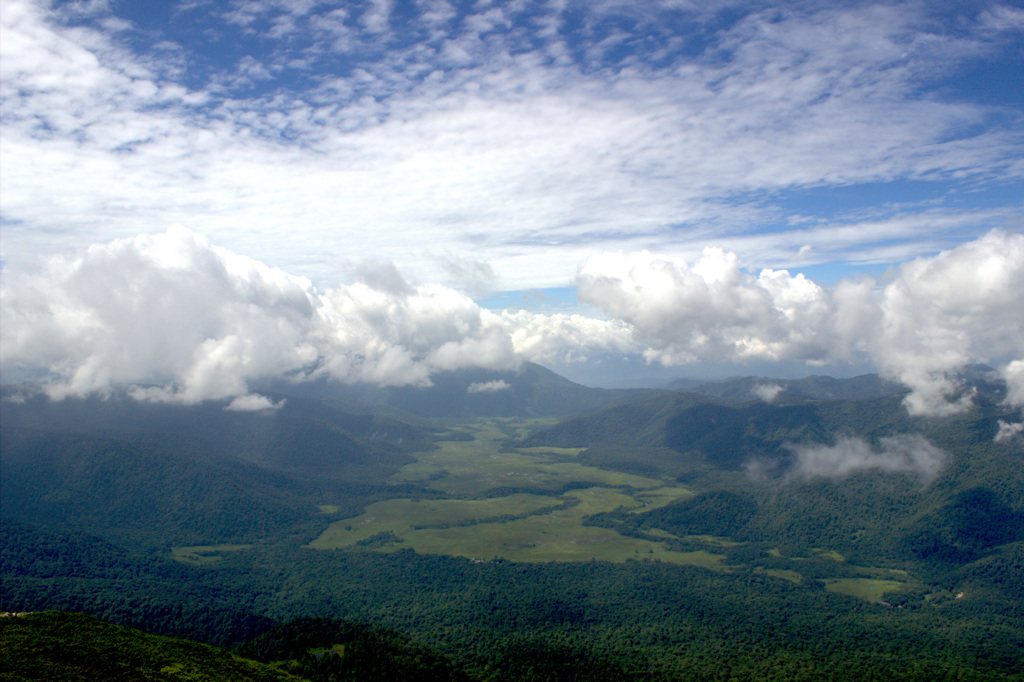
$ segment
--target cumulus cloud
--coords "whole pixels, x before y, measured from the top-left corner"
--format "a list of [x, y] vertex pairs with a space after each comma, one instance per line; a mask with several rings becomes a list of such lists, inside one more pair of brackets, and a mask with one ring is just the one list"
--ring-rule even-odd
[[711, 361], [800, 360], [809, 364], [869, 362], [888, 378], [898, 380], [912, 389], [904, 404], [912, 414], [949, 414], [966, 409], [972, 397], [957, 384], [956, 372], [968, 363], [1013, 360], [1002, 371], [1010, 387], [1008, 402], [1024, 405], [1024, 327], [1024, 235], [994, 231], [950, 251], [904, 263], [880, 281], [869, 278], [841, 281], [828, 290], [801, 275], [782, 270], [763, 269], [757, 277], [743, 270], [736, 255], [719, 248], [709, 248], [691, 265], [682, 260], [657, 257], [649, 253], [607, 253], [590, 258], [577, 274], [578, 298], [629, 324], [635, 341], [644, 345], [647, 361], [671, 365]]
[[840, 477], [861, 471], [876, 470], [888, 473], [908, 473], [917, 475], [926, 483], [934, 480], [945, 465], [949, 457], [948, 453], [936, 447], [919, 434], [893, 436], [880, 439], [880, 450], [875, 451], [863, 440], [843, 437], [835, 446], [791, 446], [796, 458], [792, 474], [803, 478], [830, 477]]
[[611, 315], [631, 324], [648, 347], [644, 352], [648, 360], [674, 365], [705, 361], [777, 360], [798, 357], [810, 360], [823, 355], [823, 349], [814, 341], [828, 310], [823, 289], [801, 275], [793, 277], [786, 271], [763, 270], [759, 279], [741, 270], [736, 254], [709, 246], [692, 266], [683, 261], [658, 258], [646, 252], [628, 254], [608, 253], [590, 258], [578, 273], [578, 299], [596, 305]]
[[97, 244], [73, 256], [53, 259], [41, 274], [7, 273], [2, 301], [3, 323], [0, 362], [6, 368], [47, 367], [52, 377], [46, 389], [52, 398], [108, 392], [115, 385], [146, 383], [158, 386], [131, 390], [136, 399], [188, 403], [238, 397], [231, 409], [265, 409], [273, 406], [264, 397], [248, 395], [248, 382], [261, 377], [330, 378], [345, 382], [370, 382], [384, 385], [429, 384], [432, 372], [471, 366], [506, 370], [519, 363], [505, 329], [463, 294], [435, 285], [411, 286], [386, 267], [374, 269], [379, 276], [320, 293], [308, 281], [210, 244], [205, 238], [178, 226], [163, 233]]
[[994, 438], [995, 442], [1012, 441], [1019, 438], [1024, 439], [1024, 422], [1014, 423], [998, 420], [998, 431]]
[[1007, 384], [1007, 389], [1006, 403], [1012, 406], [1020, 407], [1024, 407], [1024, 360], [1016, 360], [1009, 363], [1003, 368], [1001, 373]]
[[490, 393], [508, 390], [512, 387], [504, 380], [495, 380], [493, 381], [472, 383], [467, 389], [467, 393]]
[[[900, 265], [881, 279], [842, 280], [829, 289], [787, 270], [764, 269], [756, 276], [743, 269], [735, 253], [710, 247], [692, 264], [647, 253], [607, 253], [591, 257], [578, 271], [578, 298], [604, 310], [609, 320], [574, 314], [483, 310], [463, 293], [435, 284], [410, 284], [390, 262], [375, 262], [357, 268], [358, 281], [320, 292], [309, 281], [216, 246], [183, 227], [163, 233], [116, 240], [51, 260], [41, 272], [4, 271], [0, 365], [4, 372], [49, 371], [48, 393], [55, 398], [105, 392], [115, 385], [148, 385], [132, 390], [137, 399], [190, 403], [247, 396], [250, 382], [262, 377], [319, 378], [390, 385], [428, 385], [432, 373], [466, 367], [510, 369], [523, 360], [564, 365], [610, 355], [641, 356], [660, 364], [790, 361], [869, 364], [911, 388], [905, 404], [913, 414], [948, 414], [968, 407], [972, 395], [957, 383], [958, 369], [971, 362], [995, 363], [1008, 386], [1006, 405], [1024, 407], [1024, 235], [995, 231], [955, 249]], [[780, 389], [770, 384], [754, 389], [761, 399], [772, 401]]]
[[609, 353], [630, 355], [640, 353], [644, 346], [634, 338], [633, 327], [621, 320], [601, 320], [577, 314], [556, 313], [552, 314], [541, 314], [523, 310], [513, 311], [506, 310], [494, 315], [510, 336], [516, 353], [525, 359], [539, 363], [551, 363], [566, 364], [585, 362], [595, 355]]
[[784, 390], [782, 386], [777, 384], [759, 384], [752, 389], [752, 393], [757, 397], [767, 403], [773, 402], [780, 392]]
[[[919, 258], [902, 265], [876, 298], [860, 301], [859, 305], [877, 307], [877, 323], [862, 340], [875, 365], [886, 375], [901, 381], [914, 390], [907, 400], [907, 408], [914, 414], [950, 413], [962, 409], [969, 402], [969, 395], [957, 396], [956, 370], [971, 362], [1024, 359], [1024, 235], [993, 231], [981, 238], [931, 258]], [[1011, 363], [1004, 374], [1011, 385], [1011, 395], [1017, 396], [1016, 363]]]

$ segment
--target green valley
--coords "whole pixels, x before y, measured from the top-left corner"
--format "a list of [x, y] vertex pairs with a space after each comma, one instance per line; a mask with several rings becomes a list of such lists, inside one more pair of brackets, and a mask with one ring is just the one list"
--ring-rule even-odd
[[[421, 394], [396, 393], [416, 414], [392, 404], [359, 404], [322, 396], [277, 394], [270, 413], [231, 413], [214, 406], [143, 405], [123, 398], [55, 403], [5, 387], [2, 439], [2, 610], [83, 612], [107, 622], [222, 647], [314, 679], [324, 659], [361, 679], [389, 679], [382, 670], [430, 669], [445, 679], [874, 679], [1014, 679], [1024, 662], [1024, 481], [1017, 444], [992, 438], [1005, 409], [979, 385], [974, 408], [965, 414], [925, 419], [907, 416], [889, 384], [864, 379], [794, 382], [770, 404], [743, 397], [756, 380], [709, 387], [693, 392], [612, 393], [592, 411], [554, 417], [545, 394], [557, 379], [532, 369], [522, 374], [454, 374]], [[507, 381], [513, 388], [493, 415], [437, 416], [461, 381]], [[575, 404], [601, 402], [601, 393], [588, 390]], [[554, 393], [571, 397], [574, 385], [564, 381]]]

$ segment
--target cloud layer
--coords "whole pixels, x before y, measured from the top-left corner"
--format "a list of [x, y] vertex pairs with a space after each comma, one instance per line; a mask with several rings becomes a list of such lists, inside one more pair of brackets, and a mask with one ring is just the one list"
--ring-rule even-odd
[[[465, 367], [511, 369], [522, 360], [564, 364], [609, 355], [641, 355], [667, 367], [692, 363], [732, 363], [798, 361], [810, 366], [854, 364], [878, 370], [912, 388], [905, 405], [913, 414], [948, 414], [968, 407], [971, 397], [957, 385], [956, 372], [971, 362], [999, 364], [1008, 387], [1007, 403], [1024, 407], [1024, 235], [996, 231], [951, 251], [905, 263], [878, 280], [864, 278], [824, 287], [799, 274], [767, 269], [755, 276], [742, 268], [735, 254], [711, 247], [693, 264], [642, 253], [608, 253], [590, 258], [578, 271], [578, 296], [609, 314], [605, 320], [573, 314], [485, 310], [459, 291], [433, 284], [409, 284], [391, 263], [364, 263], [355, 282], [320, 292], [309, 281], [216, 246], [187, 229], [175, 227], [162, 234], [116, 240], [52, 260], [39, 274], [4, 272], [1, 364], [5, 372], [45, 370], [51, 397], [82, 396], [129, 384], [138, 399], [186, 402], [246, 397], [252, 380], [276, 376], [298, 381], [320, 377], [385, 385], [428, 385], [432, 373]], [[235, 403], [233, 409], [268, 409], [271, 403], [250, 397]], [[770, 402], [778, 389], [767, 383], [758, 395]], [[492, 381], [473, 388], [482, 392], [506, 387]]]
[[[319, 294], [308, 282], [212, 245], [202, 237], [182, 228], [96, 245], [76, 255], [53, 260], [43, 275], [12, 275], [4, 285], [2, 362], [6, 369], [45, 367], [51, 374], [49, 393], [56, 398], [108, 391], [113, 385], [136, 384], [132, 394], [138, 399], [187, 402], [248, 396], [248, 381], [265, 377], [315, 378], [324, 376], [345, 382], [370, 382], [385, 385], [424, 385], [435, 371], [471, 366], [507, 369], [518, 364], [509, 337], [497, 320], [460, 293], [438, 286], [411, 286], [386, 267], [383, 275]], [[264, 409], [273, 405], [252, 398], [232, 403], [232, 409]]]
[[[1020, 110], [954, 94], [964, 64], [997, 64], [1020, 37], [1021, 11], [991, 3], [974, 4], [951, 16], [933, 15], [926, 3], [830, 7], [811, 2], [741, 8], [732, 3], [418, 3], [398, 17], [390, 3], [230, 3], [222, 9], [186, 3], [150, 24], [116, 15], [116, 3], [50, 3], [6, 0], [2, 15], [3, 176], [4, 258], [13, 263], [138, 233], [140, 225], [186, 224], [227, 247], [329, 287], [344, 277], [338, 264], [375, 258], [395, 262], [421, 281], [512, 289], [567, 285], [577, 264], [601, 249], [670, 251], [694, 260], [712, 238], [754, 266], [785, 266], [799, 254], [804, 263], [887, 262], [938, 250], [1020, 219], [1020, 200], [1008, 201], [989, 185], [1024, 179]], [[893, 184], [885, 201], [839, 211], [789, 206], [789, 196], [867, 183]], [[946, 189], [963, 181], [992, 204], [955, 201]], [[936, 183], [937, 189], [918, 202], [898, 182]], [[489, 272], [448, 266], [467, 261], [485, 262]], [[752, 232], [751, 226], [772, 228], [768, 238]]]
[[805, 478], [828, 477], [840, 477], [863, 471], [875, 470], [888, 473], [909, 473], [920, 477], [923, 482], [929, 483], [937, 477], [948, 460], [949, 454], [936, 447], [918, 433], [880, 439], [880, 448], [877, 452], [861, 439], [842, 438], [835, 446], [794, 446], [792, 449], [796, 458], [793, 475]]
[[590, 258], [580, 270], [578, 281], [579, 298], [630, 324], [648, 360], [672, 366], [699, 362], [800, 360], [812, 364], [869, 363], [888, 378], [899, 380], [913, 389], [905, 404], [913, 414], [946, 414], [965, 408], [971, 396], [957, 394], [956, 371], [972, 362], [1004, 363], [1011, 404], [1024, 405], [1020, 391], [1020, 358], [1024, 358], [1024, 235], [996, 231], [933, 258], [919, 258], [895, 268], [881, 279], [843, 280], [827, 289], [799, 274], [765, 268], [757, 277], [743, 270], [735, 254], [709, 247], [695, 263], [658, 257], [646, 253], [608, 253]]

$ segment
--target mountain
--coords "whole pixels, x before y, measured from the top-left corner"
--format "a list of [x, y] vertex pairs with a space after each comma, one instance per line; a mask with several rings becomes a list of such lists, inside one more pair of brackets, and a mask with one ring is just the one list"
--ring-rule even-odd
[[386, 406], [425, 418], [528, 417], [560, 417], [592, 410], [620, 399], [650, 393], [647, 389], [605, 389], [588, 387], [572, 382], [537, 364], [525, 362], [517, 369], [505, 371], [478, 369], [464, 369], [442, 372], [431, 376], [431, 386], [403, 386], [381, 387], [363, 384], [347, 385], [334, 382], [319, 382], [292, 384], [277, 382], [266, 387], [270, 391], [281, 394], [341, 400], [361, 404]]
[[[590, 522], [629, 534], [665, 531], [677, 536], [715, 536], [782, 549], [784, 554], [803, 555], [826, 546], [862, 564], [913, 570], [942, 583], [975, 570], [974, 563], [987, 557], [1009, 575], [1024, 542], [1024, 477], [1019, 440], [997, 438], [1000, 420], [1015, 421], [1018, 416], [1000, 402], [1005, 390], [988, 375], [979, 375], [980, 381], [965, 387], [975, 395], [975, 405], [965, 413], [941, 417], [911, 417], [902, 405], [902, 393], [871, 376], [840, 380], [815, 377], [790, 384], [770, 403], [748, 396], [764, 380], [752, 378], [710, 385], [717, 395], [678, 393], [627, 400], [535, 432], [518, 443], [522, 447], [584, 448], [576, 460], [603, 468], [673, 478], [694, 488], [698, 494], [650, 511], [627, 510], [597, 515]], [[1021, 592], [1024, 574], [1005, 582], [1011, 593]]]
[[433, 448], [436, 429], [399, 421], [371, 410], [351, 411], [329, 401], [295, 398], [279, 399], [279, 409], [232, 413], [219, 404], [175, 405], [139, 402], [121, 393], [101, 398], [51, 400], [27, 387], [4, 387], [0, 431], [0, 491], [4, 516], [64, 528], [73, 528], [120, 541], [150, 545], [196, 545], [250, 542], [297, 533], [321, 516], [318, 505], [327, 490], [357, 511], [382, 481], [415, 459], [408, 453]]
[[48, 611], [0, 616], [0, 649], [3, 653], [2, 678], [14, 680], [52, 680], [92, 682], [99, 680], [189, 680], [269, 682], [300, 679], [271, 667], [204, 644], [152, 635], [131, 628], [114, 625], [81, 614]]
[[730, 402], [748, 402], [752, 400], [761, 400], [765, 402], [780, 402], [812, 398], [826, 400], [863, 400], [894, 395], [903, 395], [908, 390], [899, 383], [886, 380], [874, 373], [845, 379], [838, 379], [828, 376], [814, 375], [794, 380], [763, 377], [745, 377], [713, 382], [706, 382], [695, 385], [692, 381], [672, 383], [674, 390], [692, 392]]
[[[1000, 423], [1020, 419], [1002, 404], [1006, 387], [981, 367], [963, 382], [974, 399], [970, 411], [943, 417], [910, 417], [902, 404], [904, 392], [873, 377], [808, 379], [785, 383], [752, 377], [698, 387], [693, 392], [594, 392], [528, 365], [515, 373], [459, 372], [440, 375], [433, 388], [380, 391], [377, 404], [354, 404], [335, 385], [260, 388], [276, 408], [237, 413], [216, 402], [195, 406], [139, 403], [122, 394], [52, 403], [28, 387], [4, 387], [0, 428], [0, 576], [0, 610], [83, 612], [113, 623], [222, 646], [252, 645], [245, 655], [273, 662], [287, 659], [305, 677], [352, 674], [365, 680], [399, 660], [405, 679], [460, 679], [460, 669], [477, 679], [851, 679], [1019, 679], [1024, 587], [1024, 450]], [[494, 416], [554, 414], [561, 399], [578, 411], [521, 439], [523, 432], [555, 419], [493, 420]]]
[[11, 386], [2, 388], [3, 432], [24, 431], [115, 439], [144, 446], [233, 459], [275, 471], [347, 479], [377, 479], [411, 461], [406, 452], [430, 446], [434, 429], [408, 423], [366, 408], [342, 405], [334, 401], [272, 396], [278, 408], [253, 411], [230, 411], [220, 402], [184, 405], [138, 401], [121, 392], [105, 396], [51, 401], [42, 392], [30, 386]]

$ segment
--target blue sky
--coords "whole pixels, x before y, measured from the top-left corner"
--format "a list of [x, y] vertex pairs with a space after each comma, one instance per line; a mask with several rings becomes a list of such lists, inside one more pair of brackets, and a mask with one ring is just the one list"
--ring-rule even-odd
[[[412, 384], [459, 363], [504, 366], [511, 357], [540, 361], [601, 383], [595, 359], [613, 357], [682, 376], [712, 366], [748, 371], [878, 371], [949, 394], [948, 375], [965, 361], [1024, 361], [1019, 313], [997, 324], [965, 318], [939, 300], [928, 276], [986, 253], [1013, 255], [1024, 225], [1024, 8], [1001, 2], [449, 2], [442, 0], [171, 2], [5, 0], [2, 12], [2, 252], [7, 313], [21, 325], [9, 334], [5, 370], [41, 368], [67, 389], [165, 378], [170, 396], [235, 395], [261, 372], [331, 372], [339, 380], [401, 381], [382, 358], [405, 354], [395, 366]], [[216, 390], [188, 393], [189, 379], [212, 361], [201, 349], [243, 336], [236, 318], [197, 322], [177, 363], [113, 363], [110, 343], [140, 342], [138, 310], [159, 301], [135, 299], [124, 310], [104, 311], [67, 288], [103, 252], [109, 266], [130, 255], [144, 279], [219, 258], [227, 292], [252, 291], [280, 275], [303, 291], [333, 331], [295, 331], [285, 363], [247, 361]], [[957, 349], [912, 372], [903, 367], [922, 347], [903, 348], [891, 307], [900, 286], [938, 309], [926, 322]], [[365, 338], [339, 328], [331, 297], [359, 302], [366, 315], [441, 306], [454, 336], [431, 337], [411, 311], [403, 329], [368, 326]], [[838, 331], [842, 295], [868, 280], [875, 332]], [[32, 350], [43, 320], [67, 334], [95, 331], [96, 348]], [[385, 348], [379, 366], [345, 344], [356, 338]], [[1019, 281], [1014, 264], [1001, 264], [997, 293]], [[985, 298], [972, 307], [977, 316], [1016, 307]], [[459, 296], [475, 321], [450, 322]], [[457, 343], [466, 358], [434, 357], [446, 343]], [[98, 276], [78, 284], [100, 293], [113, 283]], [[825, 325], [843, 340], [817, 338], [810, 330]], [[982, 326], [984, 339], [963, 331], [964, 325]]]

